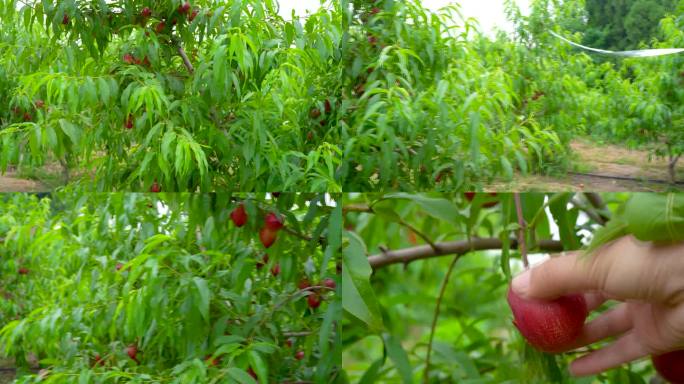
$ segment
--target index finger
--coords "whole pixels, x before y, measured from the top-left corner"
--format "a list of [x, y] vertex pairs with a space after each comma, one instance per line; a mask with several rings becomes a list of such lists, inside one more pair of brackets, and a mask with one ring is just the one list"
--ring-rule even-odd
[[641, 242], [627, 235], [597, 250], [594, 254], [588, 255], [581, 252], [575, 252], [551, 259], [517, 276], [512, 283], [512, 289], [521, 296], [529, 298], [550, 299], [569, 294], [589, 292], [600, 292], [611, 298], [622, 300], [649, 300], [665, 302], [670, 299], [677, 289], [684, 290], [684, 283], [678, 287], [672, 284], [674, 280], [671, 274], [684, 272], [684, 259], [682, 255], [684, 248], [683, 244], [667, 247], [656, 247], [649, 243]]

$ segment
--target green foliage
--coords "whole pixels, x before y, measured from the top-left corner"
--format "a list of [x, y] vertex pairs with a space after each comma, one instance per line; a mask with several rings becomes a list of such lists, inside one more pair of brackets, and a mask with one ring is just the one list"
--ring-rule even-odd
[[[303, 381], [321, 383], [340, 382], [340, 335], [336, 319], [341, 316], [341, 304], [336, 291], [322, 286], [323, 278], [333, 278], [340, 287], [338, 250], [341, 243], [341, 209], [334, 196], [284, 193], [275, 198], [266, 195], [138, 194], [84, 194], [64, 191], [40, 200], [34, 196], [17, 194], [0, 198], [0, 272], [4, 278], [0, 298], [0, 346], [3, 354], [14, 357], [23, 369], [38, 363], [48, 374], [19, 376], [17, 383], [50, 382], [86, 382], [99, 383], [132, 382], [180, 383], [195, 382], [256, 383], [248, 372], [254, 371], [260, 382]], [[275, 212], [283, 216], [285, 225], [267, 254], [258, 237], [266, 212]], [[238, 229], [230, 221], [230, 213], [239, 202], [246, 205], [248, 223]], [[317, 309], [306, 304], [309, 295], [319, 295], [324, 303]], [[129, 345], [137, 345], [139, 365], [126, 353]], [[312, 283], [312, 288], [299, 289], [296, 284], [306, 276]], [[294, 359], [297, 351], [305, 352], [302, 360]]]
[[657, 35], [659, 22], [666, 14], [674, 11], [676, 6], [676, 0], [618, 0], [614, 1], [594, 0], [585, 0], [586, 5], [587, 25], [584, 41], [587, 45], [605, 49], [618, 50], [637, 49], [641, 43], [648, 43]]
[[[84, 168], [97, 182], [83, 181], [82, 187], [100, 191], [121, 190], [148, 190], [155, 179], [166, 191], [255, 190], [285, 190], [342, 191], [335, 171], [340, 164], [339, 135], [334, 125], [339, 95], [340, 72], [343, 12], [338, 4], [322, 9], [304, 21], [298, 18], [288, 22], [276, 14], [276, 1], [233, 1], [223, 4], [206, 1], [191, 2], [198, 15], [192, 20], [179, 12], [177, 1], [131, 1], [116, 5], [94, 2], [48, 1], [26, 3], [18, 12], [14, 0], [0, 3], [3, 30], [11, 25], [10, 33], [3, 33], [0, 82], [9, 82], [0, 95], [2, 103], [11, 107], [0, 120], [0, 169], [19, 164], [38, 166], [56, 158], [70, 168]], [[335, 108], [320, 121], [312, 121], [308, 114], [313, 105], [329, 99]], [[150, 18], [140, 16], [144, 5], [152, 10]], [[186, 65], [180, 52], [189, 58]]]

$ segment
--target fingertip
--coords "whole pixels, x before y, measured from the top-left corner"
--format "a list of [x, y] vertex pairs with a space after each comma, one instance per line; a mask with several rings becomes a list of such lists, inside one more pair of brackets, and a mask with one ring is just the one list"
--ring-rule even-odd
[[569, 372], [572, 377], [580, 377], [581, 375], [577, 373], [576, 364], [577, 360], [573, 360], [569, 365], [568, 370]]
[[514, 278], [511, 284], [511, 287], [514, 292], [515, 293], [520, 296], [527, 297], [529, 294], [530, 289], [531, 273], [529, 269], [528, 269]]

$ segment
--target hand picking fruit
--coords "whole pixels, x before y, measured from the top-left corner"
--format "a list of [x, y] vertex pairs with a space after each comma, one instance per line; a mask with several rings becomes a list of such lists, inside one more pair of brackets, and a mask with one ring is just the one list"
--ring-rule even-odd
[[[632, 236], [624, 236], [598, 249], [590, 255], [579, 252], [553, 258], [524, 272], [513, 279], [508, 295], [516, 326], [531, 345], [542, 351], [556, 353], [583, 347], [610, 338], [616, 338], [610, 344], [580, 357], [570, 364], [570, 373], [574, 376], [586, 376], [596, 374], [629, 362], [651, 355], [656, 369], [662, 377], [672, 383], [684, 383], [684, 243], [662, 244], [641, 241]], [[608, 300], [616, 300], [619, 304], [585, 324], [587, 314]]]

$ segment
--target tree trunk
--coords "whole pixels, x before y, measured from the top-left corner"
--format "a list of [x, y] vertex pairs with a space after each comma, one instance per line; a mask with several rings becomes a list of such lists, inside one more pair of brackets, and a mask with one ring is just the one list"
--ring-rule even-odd
[[670, 161], [668, 167], [669, 174], [670, 178], [670, 182], [673, 184], [676, 184], [676, 167], [677, 163], [682, 155], [680, 154], [681, 155], [674, 156], [670, 156]]

